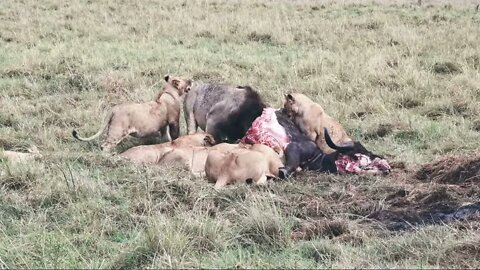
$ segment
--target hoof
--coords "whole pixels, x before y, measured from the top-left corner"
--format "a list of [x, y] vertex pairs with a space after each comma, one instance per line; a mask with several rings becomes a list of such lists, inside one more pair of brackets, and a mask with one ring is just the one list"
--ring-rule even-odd
[[290, 175], [288, 171], [285, 167], [281, 167], [283, 168], [279, 168], [279, 172], [278, 175], [280, 179], [288, 179], [286, 178], [290, 177]]

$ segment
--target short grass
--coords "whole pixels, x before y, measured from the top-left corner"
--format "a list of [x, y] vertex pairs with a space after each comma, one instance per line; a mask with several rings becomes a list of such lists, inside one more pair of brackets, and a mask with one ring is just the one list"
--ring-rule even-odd
[[[438, 189], [453, 199], [462, 187], [414, 181], [410, 173], [421, 164], [449, 155], [478, 153], [480, 145], [480, 16], [474, 0], [455, 3], [426, 1], [420, 6], [414, 1], [375, 4], [370, 2], [286, 1], [253, 0], [243, 1], [95, 1], [24, 0], [0, 1], [0, 144], [5, 149], [38, 146], [44, 158], [27, 165], [0, 164], [0, 268], [166, 268], [205, 267], [267, 268], [360, 267], [381, 268], [480, 267], [478, 223], [423, 226], [400, 232], [388, 230], [383, 223], [369, 218], [370, 214], [389, 208], [396, 193], [410, 194], [415, 202]], [[264, 188], [230, 187], [217, 192], [203, 179], [193, 177], [181, 169], [141, 167], [109, 159], [101, 154], [98, 142], [82, 144], [71, 137], [71, 129], [80, 127], [84, 134], [96, 131], [106, 110], [116, 103], [150, 100], [161, 89], [163, 75], [170, 73], [200, 79], [252, 85], [271, 106], [281, 107], [283, 94], [292, 91], [303, 92], [324, 106], [327, 112], [339, 120], [353, 137], [396, 163], [404, 163], [407, 169], [385, 178], [302, 174], [288, 182], [276, 183]], [[478, 200], [478, 192], [472, 187], [472, 192], [460, 197], [458, 204]], [[124, 149], [136, 143], [131, 139], [118, 148]]]

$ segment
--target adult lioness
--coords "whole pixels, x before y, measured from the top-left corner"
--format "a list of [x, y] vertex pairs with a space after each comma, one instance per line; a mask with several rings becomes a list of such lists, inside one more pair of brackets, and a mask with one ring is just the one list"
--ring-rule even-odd
[[[208, 155], [212, 151], [223, 153], [239, 148], [239, 144], [220, 143], [215, 145], [211, 147], [186, 147], [172, 148], [172, 150], [164, 154], [164, 156], [158, 161], [157, 165], [179, 165], [185, 168], [188, 168], [191, 173], [196, 176], [200, 176], [204, 175], [206, 166], [205, 166]], [[217, 166], [221, 166], [221, 164], [217, 164]]]
[[187, 133], [191, 134], [195, 133], [198, 127], [210, 134], [212, 134], [216, 142], [228, 142], [232, 143], [243, 137], [246, 131], [250, 126], [256, 117], [260, 116], [265, 105], [257, 92], [248, 86], [239, 86], [235, 87], [224, 84], [194, 82], [190, 91], [186, 96], [184, 100], [184, 110], [187, 127]]
[[142, 145], [133, 147], [120, 154], [119, 156], [127, 159], [136, 163], [147, 164], [159, 164], [166, 154], [172, 151], [173, 149], [182, 148], [200, 147], [209, 146], [213, 145], [212, 141], [213, 139], [210, 134], [204, 133], [195, 133], [197, 134], [187, 135], [181, 136], [171, 142], [167, 142], [159, 144], [151, 145]]
[[4, 158], [8, 161], [15, 164], [18, 163], [26, 163], [37, 158], [41, 158], [42, 156], [36, 146], [32, 146], [27, 149], [27, 152], [21, 152], [9, 150], [4, 150], [0, 149], [0, 161], [3, 157]]
[[295, 123], [301, 130], [304, 133], [312, 140], [313, 140], [322, 151], [327, 154], [336, 151], [327, 145], [324, 134], [324, 129], [327, 128], [330, 132], [331, 137], [334, 143], [341, 144], [352, 142], [352, 140], [346, 133], [346, 132], [340, 123], [328, 115], [320, 105], [314, 102], [304, 95], [299, 93], [292, 93], [285, 96], [284, 108], [287, 114], [292, 118]]
[[191, 89], [191, 81], [167, 75], [164, 79], [167, 83], [155, 99], [155, 100], [144, 103], [134, 103], [122, 104], [114, 106], [106, 118], [104, 124], [96, 134], [87, 138], [80, 137], [78, 131], [73, 130], [72, 135], [77, 139], [84, 141], [89, 141], [99, 137], [107, 129], [107, 135], [102, 147], [105, 152], [109, 152], [114, 147], [122, 140], [129, 135], [140, 138], [162, 135], [167, 135], [171, 141], [179, 137], [180, 97]]
[[241, 182], [250, 181], [258, 185], [265, 184], [268, 177], [274, 177], [278, 176], [279, 168], [283, 166], [281, 159], [275, 151], [269, 147], [261, 144], [256, 144], [252, 145], [241, 145], [237, 148], [227, 152], [223, 152], [215, 150], [210, 151], [206, 160], [205, 167], [205, 173], [209, 182], [215, 182], [215, 188], [220, 188], [226, 185]]

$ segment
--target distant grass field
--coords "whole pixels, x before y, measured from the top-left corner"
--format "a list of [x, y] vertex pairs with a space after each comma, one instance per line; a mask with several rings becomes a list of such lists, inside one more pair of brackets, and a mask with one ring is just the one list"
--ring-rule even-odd
[[[44, 157], [27, 165], [14, 165], [0, 160], [0, 268], [174, 268], [197, 267], [271, 268], [356, 267], [383, 268], [480, 267], [480, 221], [417, 227], [404, 231], [390, 230], [384, 222], [393, 208], [422, 211], [424, 207], [446, 207], [480, 200], [480, 186], [418, 181], [412, 175], [421, 165], [446, 156], [478, 154], [480, 147], [480, 16], [475, 0], [455, 4], [409, 1], [377, 4], [354, 1], [333, 4], [326, 1], [219, 0], [215, 1], [109, 1], [11, 0], [0, 2], [0, 149], [22, 149], [35, 144]], [[165, 73], [255, 87], [272, 107], [280, 107], [285, 93], [295, 91], [307, 94], [344, 125], [350, 135], [394, 163], [407, 166], [386, 177], [339, 176], [303, 173], [291, 180], [257, 188], [235, 185], [215, 192], [211, 184], [180, 169], [135, 166], [102, 155], [99, 142], [81, 143], [71, 137], [72, 128], [78, 128], [86, 135], [98, 130], [104, 114], [112, 105], [130, 101], [148, 101], [160, 90]], [[138, 143], [131, 139], [118, 146], [119, 151]], [[186, 128], [182, 117], [182, 134]]]

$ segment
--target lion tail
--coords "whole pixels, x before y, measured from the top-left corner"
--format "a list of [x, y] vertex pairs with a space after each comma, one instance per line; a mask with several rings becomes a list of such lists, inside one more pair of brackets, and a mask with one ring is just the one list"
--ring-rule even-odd
[[81, 141], [90, 141], [99, 137], [104, 131], [108, 125], [111, 119], [113, 114], [112, 112], [113, 111], [109, 112], [107, 116], [105, 117], [104, 122], [102, 126], [97, 133], [92, 136], [85, 138], [80, 136], [78, 131], [74, 129], [72, 132], [72, 136], [77, 139]]

